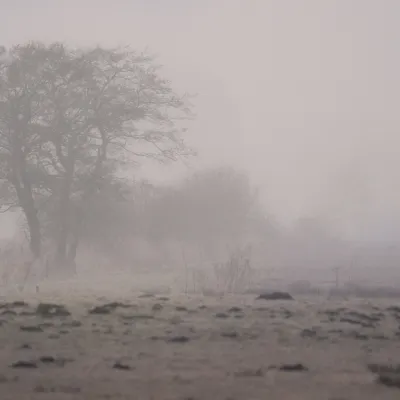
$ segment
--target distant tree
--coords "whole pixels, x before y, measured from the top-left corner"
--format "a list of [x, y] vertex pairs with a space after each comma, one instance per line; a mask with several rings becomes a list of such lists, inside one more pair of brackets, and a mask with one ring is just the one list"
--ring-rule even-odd
[[172, 238], [182, 242], [196, 244], [203, 247], [207, 252], [212, 247], [217, 247], [225, 243], [242, 240], [256, 234], [263, 234], [267, 232], [269, 225], [259, 201], [257, 192], [252, 186], [246, 174], [229, 167], [203, 170], [190, 176], [178, 186], [167, 188], [154, 197], [148, 209], [151, 216], [149, 229], [151, 235], [159, 240], [166, 238]]

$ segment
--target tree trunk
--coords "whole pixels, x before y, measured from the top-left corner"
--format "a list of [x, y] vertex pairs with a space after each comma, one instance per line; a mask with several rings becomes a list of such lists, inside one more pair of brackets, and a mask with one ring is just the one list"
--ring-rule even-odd
[[26, 177], [21, 178], [23, 184], [17, 179], [13, 179], [13, 183], [17, 194], [19, 203], [23, 211], [27, 221], [29, 232], [30, 249], [35, 259], [41, 257], [41, 229], [40, 222], [38, 216], [38, 212], [35, 206], [30, 184]]
[[41, 236], [40, 223], [37, 215], [37, 211], [33, 208], [34, 209], [24, 209], [24, 211], [27, 221], [29, 229], [30, 239], [30, 249], [35, 259], [39, 258], [41, 255]]

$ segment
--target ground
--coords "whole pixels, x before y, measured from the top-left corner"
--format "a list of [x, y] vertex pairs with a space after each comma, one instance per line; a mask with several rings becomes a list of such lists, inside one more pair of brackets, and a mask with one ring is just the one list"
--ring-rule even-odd
[[[400, 364], [400, 310], [394, 300], [327, 300], [323, 298], [300, 298], [278, 301], [255, 300], [255, 296], [227, 296], [220, 298], [180, 295], [144, 294], [133, 292], [128, 296], [72, 295], [48, 293], [8, 295], [3, 297], [0, 310], [0, 341], [1, 345], [0, 396], [2, 400], [77, 399], [105, 399], [172, 400], [183, 399], [248, 400], [257, 399], [314, 400], [400, 399], [400, 389], [395, 387], [399, 372], [389, 374], [393, 387], [379, 381], [379, 373], [385, 377], [378, 365]], [[38, 304], [50, 302], [65, 307], [51, 308]]]

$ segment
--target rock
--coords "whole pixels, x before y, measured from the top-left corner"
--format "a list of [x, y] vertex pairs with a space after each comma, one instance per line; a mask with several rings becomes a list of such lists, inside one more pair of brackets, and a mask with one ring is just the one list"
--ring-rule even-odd
[[229, 318], [229, 315], [225, 313], [221, 312], [215, 314], [215, 318], [224, 319]]
[[385, 374], [400, 374], [400, 364], [384, 364], [371, 363], [367, 364], [367, 367], [370, 372], [380, 374], [380, 373]]
[[20, 326], [20, 330], [22, 331], [29, 332], [43, 332], [43, 330], [41, 326], [39, 325], [33, 325], [31, 326]]
[[371, 328], [375, 327], [375, 325], [371, 323], [367, 323], [362, 321], [347, 317], [343, 317], [338, 320], [341, 322], [352, 324], [359, 325], [365, 328]]
[[239, 335], [238, 334], [236, 331], [231, 331], [229, 332], [222, 332], [221, 335], [222, 337], [231, 338], [238, 338]]
[[164, 308], [163, 307], [161, 304], [157, 303], [153, 305], [152, 308], [153, 311], [160, 311]]
[[61, 325], [62, 327], [69, 328], [81, 327], [82, 325], [83, 324], [79, 321], [77, 320], [73, 320], [69, 322], [63, 322]]
[[308, 368], [301, 363], [296, 363], [292, 364], [283, 364], [278, 366], [274, 365], [270, 366], [269, 369], [275, 369], [286, 372], [301, 372], [308, 371]]
[[115, 364], [114, 362], [113, 369], [123, 370], [127, 371], [132, 369], [132, 367], [126, 364], [124, 364], [120, 362], [116, 362]]
[[89, 310], [89, 314], [109, 314], [117, 308], [119, 307], [124, 308], [128, 308], [132, 306], [130, 305], [119, 302], [110, 302], [112, 303], [107, 303], [103, 305], [93, 307], [93, 308]]
[[50, 317], [63, 317], [72, 315], [70, 313], [65, 306], [57, 304], [49, 303], [41, 303], [37, 306], [35, 314], [40, 315], [40, 316], [49, 318]]
[[305, 338], [313, 338], [317, 337], [317, 331], [313, 329], [303, 329], [301, 332], [301, 336]]
[[154, 317], [153, 315], [143, 314], [135, 314], [133, 315], [122, 315], [121, 318], [122, 319], [126, 321], [143, 320], [147, 320], [154, 319]]
[[34, 369], [38, 368], [37, 363], [33, 361], [28, 361], [21, 360], [17, 361], [11, 365], [11, 368], [18, 369]]
[[400, 374], [390, 374], [384, 373], [386, 374], [379, 374], [377, 380], [377, 382], [383, 385], [390, 387], [395, 387], [400, 389]]
[[190, 341], [190, 338], [186, 336], [182, 335], [180, 336], [174, 336], [168, 339], [167, 338], [167, 342], [172, 343], [186, 343]]
[[259, 300], [294, 300], [292, 296], [289, 293], [285, 292], [272, 292], [270, 293], [263, 293], [259, 295], [256, 299]]
[[40, 362], [48, 364], [51, 363], [55, 363], [56, 361], [56, 359], [52, 356], [42, 356], [39, 358]]
[[277, 368], [281, 371], [290, 372], [295, 372], [308, 371], [308, 368], [301, 363], [296, 363], [294, 364], [283, 364]]
[[177, 306], [175, 307], [176, 311], [188, 311], [188, 309], [184, 306]]

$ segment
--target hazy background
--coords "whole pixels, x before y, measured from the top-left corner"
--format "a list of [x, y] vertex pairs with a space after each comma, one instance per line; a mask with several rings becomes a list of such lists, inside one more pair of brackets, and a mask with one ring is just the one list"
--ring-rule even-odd
[[[265, 206], [282, 222], [289, 223], [303, 216], [317, 216], [325, 219], [342, 233], [354, 238], [397, 240], [400, 229], [400, 168], [399, 103], [400, 85], [399, 28], [400, 2], [396, 0], [240, 0], [164, 0], [72, 0], [66, 1], [34, 0], [0, 0], [0, 36], [3, 44], [10, 45], [31, 40], [54, 41], [58, 40], [80, 45], [93, 44], [112, 45], [129, 44], [138, 49], [146, 47], [158, 54], [176, 88], [198, 94], [196, 101], [197, 118], [192, 124], [189, 140], [200, 152], [199, 159], [190, 163], [194, 168], [205, 165], [229, 163], [246, 169], [255, 183], [259, 185]], [[158, 168], [146, 165], [146, 174], [158, 181], [170, 181], [186, 173], [185, 167]], [[0, 230], [5, 234], [10, 227], [2, 216]]]

